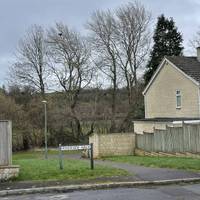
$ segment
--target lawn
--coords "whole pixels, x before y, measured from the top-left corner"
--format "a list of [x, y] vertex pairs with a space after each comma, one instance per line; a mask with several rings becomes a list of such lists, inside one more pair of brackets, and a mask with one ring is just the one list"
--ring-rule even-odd
[[127, 163], [131, 164], [144, 166], [149, 167], [169, 168], [182, 169], [187, 170], [200, 171], [200, 159], [186, 158], [168, 157], [160, 157], [134, 156], [116, 156], [112, 157], [108, 157], [104, 159], [109, 160], [117, 162]]
[[13, 164], [20, 165], [20, 173], [18, 178], [16, 178], [16, 181], [39, 180], [64, 180], [87, 179], [92, 179], [102, 177], [106, 177], [119, 176], [128, 175], [127, 172], [119, 169], [115, 169], [96, 165], [94, 170], [90, 170], [90, 165], [89, 161], [85, 161], [68, 159], [63, 160], [64, 169], [62, 170], [59, 169], [59, 163], [58, 159], [56, 155], [59, 152], [53, 151], [49, 153], [49, 159], [47, 160], [44, 159], [44, 154], [41, 152], [29, 152], [17, 153], [13, 155]]

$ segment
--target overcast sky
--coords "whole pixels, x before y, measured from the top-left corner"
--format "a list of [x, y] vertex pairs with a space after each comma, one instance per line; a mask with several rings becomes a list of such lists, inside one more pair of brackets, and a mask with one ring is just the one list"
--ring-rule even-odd
[[[5, 84], [6, 75], [9, 65], [13, 62], [15, 50], [19, 40], [24, 34], [27, 29], [33, 24], [38, 24], [46, 26], [52, 25], [56, 22], [61, 21], [82, 32], [84, 24], [91, 15], [92, 12], [97, 9], [113, 9], [132, 0], [0, 0], [0, 72], [0, 85]], [[185, 53], [189, 54], [188, 47], [188, 42], [196, 32], [200, 26], [200, 0], [140, 0], [141, 3], [145, 5], [148, 10], [152, 12], [153, 22], [155, 23], [157, 16], [164, 13], [166, 17], [173, 17], [180, 31], [182, 32], [184, 40], [184, 45], [186, 49]]]

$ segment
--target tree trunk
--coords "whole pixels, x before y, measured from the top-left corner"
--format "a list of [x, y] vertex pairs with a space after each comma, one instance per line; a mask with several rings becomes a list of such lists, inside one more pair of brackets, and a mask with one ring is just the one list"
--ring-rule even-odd
[[113, 81], [113, 85], [112, 98], [112, 103], [111, 107], [112, 111], [111, 122], [110, 132], [116, 132], [116, 100], [117, 84], [117, 80], [116, 73], [114, 73]]
[[72, 119], [71, 124], [72, 132], [74, 136], [77, 140], [77, 142], [81, 142], [81, 141], [83, 138], [82, 130], [81, 126], [80, 121], [76, 115], [75, 107], [76, 103], [73, 102], [70, 107], [71, 111], [71, 121]]

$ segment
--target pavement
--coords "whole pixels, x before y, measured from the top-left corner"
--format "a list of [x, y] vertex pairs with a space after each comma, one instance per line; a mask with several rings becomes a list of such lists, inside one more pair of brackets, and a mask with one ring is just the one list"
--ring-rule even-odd
[[[151, 181], [166, 180], [188, 178], [200, 178], [200, 173], [198, 172], [187, 171], [183, 170], [173, 169], [163, 168], [147, 167], [130, 164], [124, 163], [114, 162], [106, 160], [95, 160], [95, 164], [111, 167], [126, 170], [130, 174], [129, 178], [126, 179], [127, 182], [127, 180], [132, 181]], [[81, 159], [87, 161], [89, 160], [85, 159], [82, 159], [80, 155], [78, 154], [70, 154], [65, 156], [68, 158], [73, 159]]]
[[200, 173], [199, 173], [188, 171], [174, 169], [158, 168], [146, 167], [142, 166], [138, 166], [130, 164], [122, 163], [118, 163], [110, 161], [102, 161], [100, 160], [95, 162], [98, 164], [126, 170], [127, 171], [131, 174], [132, 174], [134, 179], [136, 179], [140, 181], [149, 181], [168, 180], [174, 179], [189, 178], [195, 178], [199, 177], [200, 179]]
[[167, 186], [145, 187], [123, 188], [112, 189], [100, 190], [96, 190], [78, 191], [65, 193], [31, 194], [27, 195], [15, 196], [1, 197], [1, 200], [30, 200], [28, 199], [37, 200], [73, 200], [100, 200], [104, 199], [109, 200], [125, 200], [123, 199], [130, 200], [200, 200], [200, 184], [194, 184], [192, 185], [171, 185]]

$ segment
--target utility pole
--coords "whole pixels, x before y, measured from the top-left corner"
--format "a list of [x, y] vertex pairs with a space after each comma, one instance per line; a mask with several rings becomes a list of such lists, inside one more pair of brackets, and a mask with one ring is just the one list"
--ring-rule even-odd
[[45, 114], [44, 119], [44, 129], [45, 143], [45, 159], [48, 159], [48, 152], [47, 137], [47, 102], [48, 101], [44, 100], [42, 102], [44, 105], [44, 116]]

